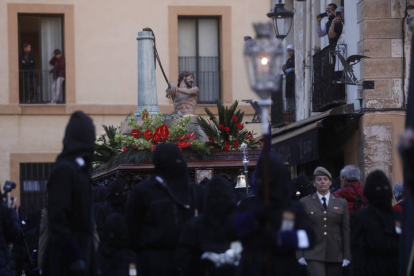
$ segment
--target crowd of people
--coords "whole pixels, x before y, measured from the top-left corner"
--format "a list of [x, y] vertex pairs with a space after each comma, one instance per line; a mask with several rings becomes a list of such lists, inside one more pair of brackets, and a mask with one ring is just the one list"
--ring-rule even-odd
[[[385, 173], [379, 170], [372, 171], [361, 185], [361, 172], [357, 166], [349, 165], [344, 167], [339, 175], [340, 189], [332, 190], [332, 174], [323, 167], [316, 167], [311, 180], [303, 174], [291, 180], [289, 169], [281, 156], [270, 153], [267, 168], [263, 159], [259, 159], [253, 192], [239, 200], [232, 183], [219, 175], [195, 185], [190, 179], [187, 163], [176, 144], [162, 143], [155, 148], [152, 161], [154, 168], [150, 176], [138, 184], [128, 193], [125, 183], [115, 179], [106, 187], [104, 195], [93, 197], [103, 200], [93, 204], [91, 183], [92, 159], [94, 150], [95, 130], [91, 118], [79, 111], [72, 114], [63, 139], [63, 150], [57, 159], [47, 187], [48, 199], [47, 209], [35, 213], [32, 219], [20, 224], [9, 194], [0, 210], [0, 274], [5, 276], [26, 275], [109, 275], [309, 275], [313, 276], [368, 275], [399, 275], [399, 242], [401, 231], [400, 208], [392, 206], [392, 187]], [[398, 205], [404, 206], [399, 183], [394, 188]], [[13, 242], [13, 250], [8, 246]]]

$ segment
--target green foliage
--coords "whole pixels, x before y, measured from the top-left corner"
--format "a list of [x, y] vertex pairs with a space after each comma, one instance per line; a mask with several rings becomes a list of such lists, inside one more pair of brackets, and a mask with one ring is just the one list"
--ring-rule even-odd
[[237, 110], [238, 105], [238, 101], [236, 101], [229, 107], [225, 107], [220, 99], [216, 101], [218, 112], [218, 118], [207, 108], [204, 109], [209, 117], [207, 120], [201, 117], [197, 117], [197, 121], [203, 131], [209, 139], [209, 145], [215, 147], [221, 148], [225, 150], [235, 149], [239, 149], [242, 143], [246, 143], [250, 147], [259, 147], [260, 143], [253, 138], [254, 133], [250, 132], [244, 128], [243, 120], [244, 114], [241, 110]]

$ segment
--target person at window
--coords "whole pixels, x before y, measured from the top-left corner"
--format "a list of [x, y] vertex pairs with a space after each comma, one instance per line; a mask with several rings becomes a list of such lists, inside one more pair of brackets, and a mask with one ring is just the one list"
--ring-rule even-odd
[[20, 77], [23, 90], [23, 102], [27, 103], [31, 102], [35, 95], [36, 84], [35, 73], [35, 65], [36, 65], [34, 56], [31, 51], [31, 45], [28, 43], [23, 43], [23, 53], [19, 56], [19, 61], [21, 68], [21, 72]]
[[54, 56], [50, 61], [50, 65], [55, 66], [50, 71], [53, 75], [54, 80], [52, 84], [51, 90], [51, 103], [56, 104], [60, 97], [61, 97], [62, 91], [62, 84], [65, 79], [65, 59], [62, 55], [62, 54], [61, 50], [57, 49], [55, 50], [54, 51]]
[[[329, 45], [336, 45], [340, 35], [341, 35], [342, 29], [342, 24], [335, 24], [341, 21], [340, 20], [335, 22], [333, 32], [336, 34], [331, 37], [330, 35], [329, 37], [329, 32], [334, 19], [335, 19], [335, 10], [337, 9], [337, 5], [333, 3], [331, 3], [327, 5], [326, 10], [325, 8], [326, 13], [324, 13], [317, 15], [316, 20], [317, 18], [317, 33], [318, 37], [323, 37], [327, 35], [328, 35], [329, 41]], [[321, 21], [324, 16], [328, 16], [328, 21], [326, 22], [324, 27], [321, 27]]]
[[297, 251], [297, 255], [299, 264], [307, 266], [309, 276], [340, 276], [342, 267], [347, 267], [350, 263], [351, 258], [350, 245], [350, 235], [348, 205], [345, 199], [337, 197], [330, 193], [329, 189], [332, 182], [332, 176], [324, 167], [317, 167], [314, 172], [314, 185], [317, 191], [315, 194], [302, 198], [300, 201], [304, 206], [306, 213], [315, 232], [316, 240], [315, 245], [313, 249]]
[[287, 46], [287, 52], [289, 57], [286, 62], [287, 63], [283, 65], [282, 69], [286, 76], [286, 90], [285, 94], [287, 105], [287, 111], [290, 112], [294, 112], [295, 108], [295, 100], [294, 102], [295, 94], [295, 55], [294, 57], [295, 52], [295, 48], [293, 44], [291, 44]]
[[353, 276], [395, 276], [399, 275], [399, 251], [401, 228], [401, 223], [396, 212], [392, 209], [392, 188], [389, 179], [382, 170], [375, 170], [368, 175], [365, 182], [364, 193], [369, 202], [366, 208], [354, 212], [351, 217], [351, 245], [353, 260]]

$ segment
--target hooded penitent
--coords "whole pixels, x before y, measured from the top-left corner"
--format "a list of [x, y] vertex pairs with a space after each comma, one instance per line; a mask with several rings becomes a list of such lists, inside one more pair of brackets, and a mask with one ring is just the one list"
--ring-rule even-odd
[[[289, 178], [288, 171], [283, 161], [282, 157], [273, 153], [269, 153], [269, 171], [269, 196], [270, 202], [283, 206], [286, 204], [289, 199]], [[257, 181], [256, 179], [257, 190], [257, 194], [263, 201], [265, 198], [264, 165], [264, 161], [265, 160], [261, 159], [258, 164], [259, 171]]]
[[155, 167], [153, 171], [153, 174], [162, 178], [166, 183], [168, 187], [176, 197], [180, 200], [184, 200], [187, 196], [187, 192], [188, 192], [186, 188], [189, 184], [189, 174], [187, 164], [184, 158], [179, 149], [176, 145], [169, 143], [158, 144], [153, 154], [152, 162]]
[[121, 214], [113, 213], [106, 219], [104, 232], [103, 239], [101, 243], [103, 248], [105, 249], [104, 252], [108, 254], [113, 253], [118, 250], [127, 246], [129, 242], [129, 238], [127, 226], [124, 218]]
[[92, 160], [95, 144], [95, 128], [92, 121], [90, 117], [86, 115], [81, 111], [75, 111], [72, 115], [68, 124], [66, 128], [65, 135], [63, 141], [63, 150], [59, 157], [60, 158], [77, 157], [81, 157], [85, 160], [86, 164], [90, 164]]
[[364, 190], [364, 194], [368, 200], [369, 204], [379, 209], [391, 211], [392, 209], [392, 190], [390, 182], [388, 178], [383, 171], [375, 170], [367, 176]]
[[126, 196], [125, 187], [122, 181], [118, 180], [114, 180], [108, 185], [107, 192], [107, 197], [106, 197], [108, 202], [113, 208], [118, 209], [122, 209], [122, 211], [126, 201]]

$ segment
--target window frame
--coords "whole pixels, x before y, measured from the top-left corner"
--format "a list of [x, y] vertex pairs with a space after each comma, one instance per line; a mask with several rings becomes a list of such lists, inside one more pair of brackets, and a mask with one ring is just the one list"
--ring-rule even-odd
[[[219, 34], [218, 38], [219, 44], [220, 69], [220, 97], [224, 104], [229, 104], [233, 103], [232, 78], [232, 64], [231, 17], [231, 6], [169, 6], [168, 11], [169, 15], [168, 19], [169, 41], [169, 77], [171, 82], [177, 79], [179, 74], [178, 53], [178, 17], [211, 17], [218, 18], [219, 28]], [[197, 106], [209, 106], [213, 104], [205, 104], [201, 103]]]

